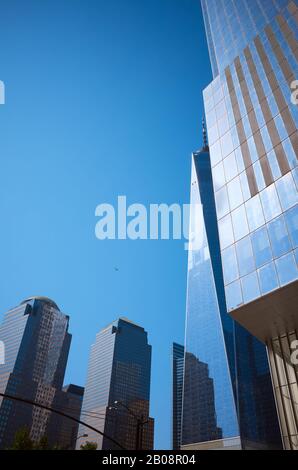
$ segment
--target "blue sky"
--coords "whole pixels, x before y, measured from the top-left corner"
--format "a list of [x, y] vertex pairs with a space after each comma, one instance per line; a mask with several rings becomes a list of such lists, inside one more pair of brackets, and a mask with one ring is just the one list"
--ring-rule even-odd
[[90, 345], [101, 328], [119, 316], [126, 316], [146, 328], [153, 348], [151, 406], [151, 414], [156, 420], [156, 448], [170, 447], [171, 367], [170, 353], [172, 341], [183, 341], [184, 329], [187, 257], [182, 241], [160, 241], [96, 240], [94, 232], [96, 221], [94, 213], [97, 205], [104, 202], [115, 204], [118, 195], [127, 195], [127, 203], [189, 203], [190, 153], [201, 145], [202, 89], [212, 80], [199, 0], [4, 0], [0, 1], [0, 78], [6, 84], [6, 105], [0, 107], [1, 136], [0, 141], [1, 168], [0, 201], [1, 218], [0, 249], [0, 319], [5, 311], [32, 294], [52, 297], [71, 318], [70, 329], [73, 339], [65, 381], [84, 385]]

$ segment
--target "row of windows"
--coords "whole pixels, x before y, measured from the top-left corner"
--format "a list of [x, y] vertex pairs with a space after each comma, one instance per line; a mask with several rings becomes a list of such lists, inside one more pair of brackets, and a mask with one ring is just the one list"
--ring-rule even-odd
[[291, 252], [263, 266], [255, 272], [253, 272], [226, 286], [226, 293], [228, 310], [234, 309], [245, 303], [252, 301], [259, 297], [272, 291], [277, 288], [285, 285], [298, 279], [298, 271], [297, 267], [298, 261], [298, 250], [295, 250], [295, 252]]

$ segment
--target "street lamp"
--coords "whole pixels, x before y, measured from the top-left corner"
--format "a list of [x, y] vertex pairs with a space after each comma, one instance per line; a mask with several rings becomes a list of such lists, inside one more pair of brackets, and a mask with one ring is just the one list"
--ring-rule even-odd
[[[139, 416], [133, 411], [124, 403], [120, 401], [116, 400], [115, 402], [114, 400], [114, 405], [118, 405], [123, 407], [124, 408], [133, 416], [136, 421], [137, 426], [136, 427], [136, 450], [140, 450], [140, 436], [141, 438], [141, 449], [142, 447], [143, 433], [143, 429], [144, 425], [148, 423], [149, 419], [144, 420], [142, 416]], [[117, 407], [109, 407], [109, 409], [116, 409], [117, 411]]]
[[76, 438], [76, 442], [77, 441], [81, 438], [87, 438], [88, 436], [88, 434], [83, 434], [79, 436]]

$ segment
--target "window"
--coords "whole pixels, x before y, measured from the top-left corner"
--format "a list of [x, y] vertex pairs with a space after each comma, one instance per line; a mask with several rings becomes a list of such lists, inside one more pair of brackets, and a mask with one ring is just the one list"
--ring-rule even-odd
[[254, 197], [247, 201], [245, 205], [246, 209], [247, 217], [250, 230], [251, 231], [253, 231], [265, 224], [265, 221], [263, 213], [259, 195], [254, 196]]
[[232, 212], [232, 219], [235, 238], [236, 241], [239, 240], [248, 234], [249, 232], [246, 216], [246, 214], [244, 206], [241, 206]]
[[227, 186], [228, 192], [230, 205], [230, 209], [233, 210], [237, 207], [243, 203], [243, 198], [241, 188], [240, 181], [238, 177], [235, 177]]
[[228, 310], [232, 310], [236, 308], [242, 304], [243, 302], [242, 293], [241, 288], [240, 281], [236, 281], [226, 286], [226, 291], [227, 305]]
[[296, 206], [288, 211], [284, 214], [287, 226], [290, 236], [292, 243], [293, 248], [294, 248], [298, 247], [298, 205], [296, 205]]
[[219, 221], [219, 232], [221, 245], [221, 249], [223, 249], [231, 245], [234, 241], [234, 237], [231, 218], [230, 214]]
[[224, 158], [230, 154], [233, 150], [233, 144], [230, 132], [228, 132], [220, 139], [221, 141], [221, 146], [223, 158]]
[[272, 260], [272, 252], [268, 235], [266, 227], [263, 227], [258, 230], [254, 232], [251, 236], [252, 245], [255, 258], [256, 266], [259, 267], [267, 263]]
[[259, 297], [260, 295], [260, 291], [256, 272], [254, 272], [246, 276], [241, 279], [242, 289], [244, 302], [249, 302]]
[[228, 214], [229, 212], [229, 205], [227, 191], [226, 187], [223, 187], [221, 190], [217, 191], [215, 195], [216, 203], [217, 215], [219, 219]]
[[238, 278], [239, 277], [237, 261], [235, 249], [234, 245], [222, 251], [222, 255], [223, 267], [225, 283], [228, 284], [232, 282]]
[[287, 230], [285, 225], [283, 216], [282, 215], [268, 224], [268, 230], [273, 252], [274, 257], [279, 257], [285, 253], [291, 250], [291, 246]]
[[266, 221], [269, 221], [276, 217], [281, 213], [281, 209], [274, 183], [260, 193], [262, 205]]
[[224, 166], [226, 178], [227, 182], [228, 181], [232, 180], [237, 174], [238, 172], [235, 155], [233, 151], [224, 161]]
[[250, 237], [248, 236], [239, 241], [236, 245], [236, 247], [240, 276], [244, 276], [255, 270], [255, 265], [252, 248]]
[[291, 173], [288, 173], [277, 181], [276, 182], [276, 186], [279, 197], [281, 204], [283, 210], [286, 210], [298, 203], [298, 195], [296, 187]]
[[289, 283], [297, 279], [298, 275], [298, 271], [295, 259], [292, 253], [290, 253], [276, 260], [276, 265], [279, 278], [281, 286]]
[[272, 262], [268, 264], [259, 269], [258, 273], [259, 275], [260, 287], [262, 295], [263, 294], [270, 292], [278, 287], [278, 280], [274, 263]]

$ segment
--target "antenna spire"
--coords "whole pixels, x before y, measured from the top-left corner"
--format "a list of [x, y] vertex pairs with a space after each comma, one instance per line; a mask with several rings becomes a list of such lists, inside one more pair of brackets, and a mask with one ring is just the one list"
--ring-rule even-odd
[[208, 148], [207, 131], [206, 130], [205, 120], [203, 116], [202, 121], [203, 138], [203, 148], [206, 149]]

